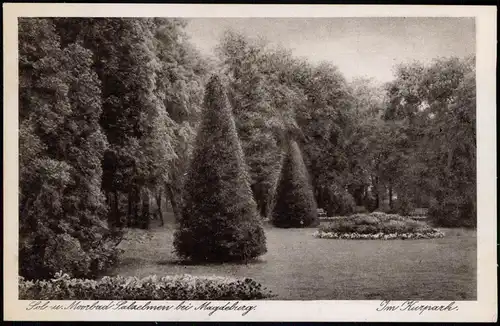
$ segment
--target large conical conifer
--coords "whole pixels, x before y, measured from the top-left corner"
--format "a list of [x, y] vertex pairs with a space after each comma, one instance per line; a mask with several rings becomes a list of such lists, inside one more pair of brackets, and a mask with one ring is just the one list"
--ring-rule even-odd
[[278, 227], [304, 227], [316, 225], [318, 222], [316, 204], [311, 186], [309, 182], [308, 174], [304, 163], [300, 149], [296, 141], [292, 140], [288, 143], [286, 156], [284, 160], [276, 193], [276, 197], [275, 204], [272, 215], [272, 223]]
[[178, 229], [175, 234], [174, 245], [178, 254], [182, 257], [197, 261], [221, 262], [228, 261], [244, 261], [266, 253], [266, 242], [264, 233], [252, 194], [241, 148], [230, 106], [218, 76], [213, 76], [208, 83], [205, 94], [205, 111], [198, 133], [191, 163], [185, 183], [184, 196], [184, 206]]

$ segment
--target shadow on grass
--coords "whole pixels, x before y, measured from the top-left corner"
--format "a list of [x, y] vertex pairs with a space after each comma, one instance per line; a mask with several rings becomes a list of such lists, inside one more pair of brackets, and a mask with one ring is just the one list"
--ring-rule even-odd
[[375, 293], [368, 293], [366, 294], [366, 298], [364, 299], [369, 300], [383, 300], [382, 296], [383, 295], [377, 292], [373, 292]]

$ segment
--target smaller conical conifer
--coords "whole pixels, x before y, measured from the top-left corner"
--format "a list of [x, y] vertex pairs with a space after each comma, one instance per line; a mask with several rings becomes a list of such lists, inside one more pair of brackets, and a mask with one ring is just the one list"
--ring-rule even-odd
[[280, 177], [276, 193], [275, 203], [271, 218], [274, 226], [285, 228], [292, 228], [305, 227], [317, 225], [318, 221], [317, 214], [317, 208], [314, 196], [307, 172], [300, 149], [296, 141], [290, 140], [287, 147], [287, 152], [283, 163]]

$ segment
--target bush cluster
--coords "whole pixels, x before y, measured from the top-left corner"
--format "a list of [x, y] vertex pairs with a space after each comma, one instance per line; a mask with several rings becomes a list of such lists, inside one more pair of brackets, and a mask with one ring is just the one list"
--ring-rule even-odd
[[330, 223], [321, 226], [315, 234], [316, 237], [324, 238], [375, 239], [404, 239], [431, 238], [444, 236], [438, 230], [434, 229], [424, 222], [415, 220], [409, 217], [405, 217], [394, 214], [387, 214], [380, 212], [374, 212], [370, 214], [357, 214], [347, 217], [339, 217], [332, 219]]
[[359, 213], [368, 213], [368, 211], [366, 207], [362, 206], [355, 206], [354, 211], [354, 213], [358, 214]]
[[222, 277], [199, 277], [188, 275], [179, 275], [158, 277], [154, 275], [140, 279], [136, 277], [124, 277], [120, 276], [110, 277], [106, 276], [99, 280], [71, 278], [68, 274], [58, 272], [53, 280], [44, 280], [28, 281], [21, 277], [19, 284], [19, 299], [24, 300], [254, 300], [272, 297], [271, 292], [255, 281], [249, 278], [241, 279]]
[[363, 197], [362, 204], [367, 210], [367, 211], [371, 212], [377, 209], [377, 201], [375, 197], [371, 192], [367, 192], [365, 196]]
[[110, 267], [116, 264], [122, 250], [115, 246], [116, 242], [115, 235], [111, 235], [107, 238], [103, 237], [96, 241], [91, 248], [85, 248], [78, 239], [68, 234], [60, 234], [52, 237], [52, 238], [36, 236], [30, 237], [21, 237], [19, 247], [19, 274], [29, 279], [47, 279], [59, 270], [64, 269], [73, 277], [89, 277], [94, 278]]
[[465, 227], [472, 228], [476, 226], [477, 222], [477, 211], [475, 203], [471, 201], [462, 200], [454, 198], [448, 198], [442, 201], [433, 203], [428, 211], [429, 220], [435, 225], [446, 227]]
[[335, 215], [348, 215], [354, 213], [356, 208], [356, 204], [354, 199], [352, 195], [344, 189], [336, 185], [333, 185], [328, 188], [328, 195], [329, 199], [326, 207], [327, 209], [328, 215], [332, 216]]
[[391, 212], [394, 212], [401, 215], [407, 216], [411, 215], [411, 214], [414, 209], [414, 205], [412, 201], [408, 197], [404, 196], [402, 196], [402, 197], [395, 201], [393, 209], [391, 209]]

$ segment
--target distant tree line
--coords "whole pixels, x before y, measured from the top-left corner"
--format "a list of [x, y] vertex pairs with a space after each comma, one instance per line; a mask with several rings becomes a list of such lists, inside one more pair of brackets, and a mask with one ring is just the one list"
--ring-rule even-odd
[[[211, 74], [219, 74], [232, 111], [252, 195], [261, 218], [272, 218], [274, 207], [287, 200], [276, 195], [286, 162], [299, 162], [301, 181], [312, 185], [312, 198], [304, 192], [306, 207], [322, 207], [331, 215], [347, 215], [362, 206], [371, 211], [379, 209], [407, 214], [415, 207], [427, 207], [432, 218], [439, 224], [475, 226], [476, 221], [475, 58], [450, 58], [437, 60], [431, 64], [414, 63], [397, 66], [394, 81], [383, 85], [364, 79], [347, 81], [332, 63], [313, 64], [293, 57], [290, 52], [231, 32], [225, 34], [218, 45], [216, 62], [203, 57], [189, 41], [184, 31], [187, 22], [179, 19], [150, 18], [24, 18], [19, 20], [20, 273], [28, 277], [47, 277], [63, 267], [78, 276], [95, 276], [115, 262], [122, 228], [148, 228], [153, 215], [160, 214], [167, 201], [179, 221], [186, 212], [184, 189], [190, 189], [188, 167], [192, 156], [196, 133], [203, 112], [204, 90]], [[251, 250], [264, 252], [257, 242]]]
[[325, 209], [329, 215], [343, 215], [352, 213], [356, 206], [364, 206], [368, 211], [383, 210], [407, 214], [417, 207], [430, 208], [429, 213], [440, 225], [461, 225], [474, 226], [476, 222], [475, 193], [476, 186], [475, 93], [475, 58], [440, 58], [428, 64], [416, 62], [396, 66], [394, 80], [384, 85], [370, 79], [355, 79], [348, 82], [333, 64], [327, 63], [315, 65], [294, 57], [285, 49], [273, 48], [263, 43], [229, 31], [219, 45], [219, 53], [227, 79], [238, 127], [252, 177], [252, 187], [262, 215], [269, 216], [273, 204], [282, 156], [290, 136], [298, 141], [302, 149], [318, 206]]

